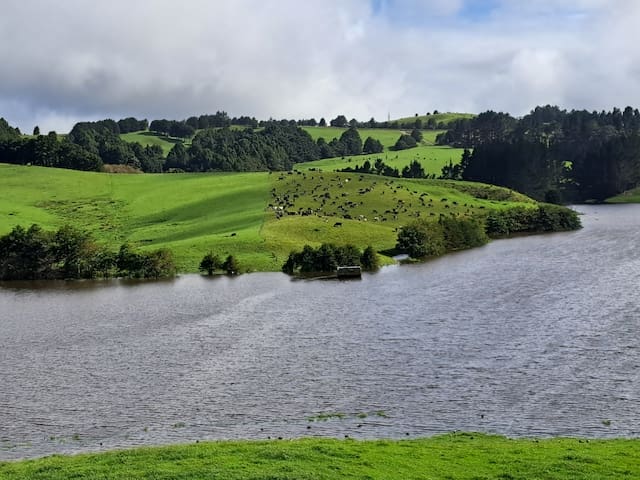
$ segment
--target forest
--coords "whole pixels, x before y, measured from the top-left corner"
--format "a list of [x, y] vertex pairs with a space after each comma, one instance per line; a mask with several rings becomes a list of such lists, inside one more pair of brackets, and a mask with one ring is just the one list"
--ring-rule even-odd
[[556, 203], [600, 201], [640, 185], [640, 112], [630, 107], [605, 112], [567, 111], [554, 106], [536, 107], [532, 112], [519, 119], [505, 113], [485, 112], [472, 119], [464, 119], [453, 122], [450, 129], [437, 137], [437, 143], [467, 148], [460, 165], [447, 168], [443, 174], [447, 178], [484, 182], [509, 187], [539, 200]]

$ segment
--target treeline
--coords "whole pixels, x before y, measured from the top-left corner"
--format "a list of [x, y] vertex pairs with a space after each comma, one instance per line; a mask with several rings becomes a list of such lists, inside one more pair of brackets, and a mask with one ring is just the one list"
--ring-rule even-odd
[[616, 108], [609, 112], [567, 111], [553, 106], [538, 107], [519, 120], [505, 113], [485, 112], [474, 118], [454, 121], [447, 132], [438, 137], [437, 143], [473, 149], [463, 160], [457, 172], [448, 172], [449, 177], [502, 185], [525, 193], [537, 199], [555, 203], [593, 200], [600, 201], [640, 185], [640, 111], [627, 107], [622, 111]]
[[197, 116], [191, 116], [184, 120], [165, 120], [167, 119], [153, 120], [149, 126], [149, 130], [162, 134], [174, 137], [186, 138], [194, 135], [197, 130], [202, 130], [212, 128], [220, 128], [229, 127], [232, 125], [254, 128], [265, 125], [271, 122], [259, 122], [253, 117], [244, 116], [236, 117], [230, 117], [225, 111], [218, 111], [214, 114], [209, 114]]
[[178, 142], [168, 154], [164, 167], [166, 171], [204, 172], [209, 171], [243, 171], [290, 170], [296, 163], [313, 161], [322, 158], [380, 153], [384, 149], [380, 142], [370, 137], [363, 142], [357, 128], [347, 128], [339, 138], [334, 138], [328, 142], [324, 138], [320, 138], [315, 142], [309, 133], [297, 126], [269, 123], [260, 130], [249, 128], [239, 130], [228, 128], [199, 130], [188, 147]]
[[59, 140], [56, 132], [51, 132], [47, 135], [41, 135], [34, 137], [23, 137], [18, 128], [11, 128], [4, 118], [0, 118], [0, 162], [5, 163], [24, 165], [34, 165], [92, 171], [101, 169], [103, 164], [99, 156], [91, 153], [67, 139]]
[[363, 251], [353, 245], [338, 246], [333, 244], [326, 243], [316, 248], [306, 245], [303, 247], [302, 251], [295, 251], [291, 252], [281, 270], [290, 275], [296, 274], [311, 275], [318, 274], [335, 273], [339, 266], [359, 266], [366, 271], [373, 271], [379, 269], [379, 262], [376, 251], [370, 246], [366, 247]]
[[270, 125], [258, 131], [252, 129], [236, 130], [227, 128], [217, 129], [209, 129], [198, 132], [188, 147], [180, 143], [176, 144], [167, 156], [165, 170], [195, 172], [218, 171], [245, 171], [290, 170], [295, 163], [319, 159], [319, 148], [308, 133], [297, 127]]
[[425, 173], [424, 169], [418, 160], [413, 160], [400, 171], [398, 168], [388, 166], [382, 159], [378, 158], [372, 165], [369, 160], [365, 160], [362, 166], [356, 165], [353, 167], [347, 167], [337, 171], [351, 173], [358, 173], [375, 174], [379, 175], [400, 178], [435, 178], [435, 175], [431, 176]]
[[158, 173], [163, 171], [165, 159], [161, 146], [155, 145], [143, 146], [136, 142], [131, 143], [121, 140], [119, 122], [108, 119], [103, 121], [77, 123], [67, 136], [67, 140], [79, 146], [94, 158], [98, 158], [101, 165], [93, 170], [99, 170], [105, 164], [117, 165], [125, 165], [145, 172]]
[[440, 113], [435, 109], [433, 118], [428, 111], [425, 116], [428, 118], [425, 121], [416, 114], [414, 119], [402, 121], [395, 120], [393, 121], [376, 121], [373, 117], [366, 121], [360, 121], [354, 118], [348, 121], [346, 115], [339, 115], [330, 120], [328, 124], [323, 117], [317, 122], [315, 118], [298, 120], [279, 120], [278, 122], [293, 124], [300, 126], [314, 126], [325, 127], [327, 126], [347, 128], [347, 127], [360, 128], [399, 129], [408, 130], [412, 129], [425, 130], [444, 130], [449, 126], [448, 122], [438, 121], [435, 116]]
[[490, 238], [499, 238], [520, 233], [535, 233], [576, 230], [582, 227], [577, 212], [565, 207], [548, 204], [541, 204], [534, 208], [520, 207], [492, 211], [485, 217], [470, 218], [441, 215], [437, 221], [419, 220], [401, 228], [398, 234], [396, 248], [400, 252], [407, 253], [410, 257], [418, 259], [441, 255], [449, 252], [481, 246], [487, 243]]
[[159, 278], [176, 274], [176, 267], [171, 252], [165, 248], [149, 252], [137, 252], [127, 244], [123, 244], [117, 252], [111, 251], [93, 241], [89, 233], [67, 226], [62, 227], [56, 231], [46, 231], [36, 224], [26, 229], [18, 225], [9, 233], [0, 238], [0, 280], [85, 279], [119, 277], [142, 278]]
[[0, 162], [14, 164], [63, 168], [88, 171], [101, 171], [106, 164], [125, 165], [137, 170], [148, 172], [162, 172], [165, 160], [162, 149], [158, 145], [143, 146], [138, 143], [130, 143], [121, 139], [119, 135], [124, 130], [137, 129], [146, 125], [146, 121], [129, 118], [117, 122], [109, 119], [95, 122], [78, 122], [66, 137], [61, 138], [54, 132], [50, 132], [46, 135], [36, 135], [32, 137], [23, 136], [18, 129], [10, 127], [4, 119], [0, 119]]

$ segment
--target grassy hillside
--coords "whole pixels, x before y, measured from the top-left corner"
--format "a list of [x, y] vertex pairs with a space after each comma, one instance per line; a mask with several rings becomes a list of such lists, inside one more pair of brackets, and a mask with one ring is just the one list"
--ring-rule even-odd
[[459, 119], [465, 119], [472, 118], [476, 116], [475, 114], [465, 113], [460, 113], [444, 112], [446, 113], [441, 113], [426, 115], [413, 116], [409, 117], [405, 117], [394, 120], [400, 123], [404, 123], [413, 122], [417, 119], [422, 120], [423, 124], [432, 119], [438, 123], [443, 122], [441, 123], [448, 124]]
[[132, 143], [137, 142], [144, 146], [151, 145], [158, 145], [162, 148], [165, 155], [166, 156], [176, 143], [181, 143], [181, 140], [156, 133], [157, 132], [145, 131], [140, 131], [119, 135], [124, 141]]
[[[443, 166], [451, 162], [458, 163], [462, 155], [463, 149], [456, 149], [446, 146], [434, 146], [436, 135], [442, 132], [427, 130], [423, 132], [424, 138], [423, 142], [416, 148], [396, 152], [391, 149], [402, 133], [407, 133], [400, 130], [388, 129], [358, 129], [363, 142], [369, 135], [380, 141], [386, 149], [382, 154], [330, 158], [304, 164], [301, 164], [299, 168], [321, 168], [325, 170], [336, 170], [362, 163], [368, 159], [372, 164], [379, 157], [386, 163], [400, 170], [414, 160], [420, 161], [424, 168], [426, 173], [439, 175]], [[120, 135], [124, 140], [130, 142], [137, 142], [143, 145], [160, 145], [166, 155], [179, 140], [147, 131], [141, 131]], [[306, 131], [316, 140], [322, 137], [328, 142], [341, 136], [345, 129], [336, 127], [301, 127]]]
[[451, 479], [552, 479], [559, 480], [640, 478], [640, 440], [516, 439], [478, 434], [451, 434], [426, 439], [395, 441], [386, 440], [364, 441], [321, 439], [306, 439], [289, 441], [217, 442], [168, 447], [150, 448], [71, 456], [55, 456], [34, 460], [0, 463], [0, 480], [31, 479], [35, 480], [90, 479], [219, 479], [231, 480], [302, 479], [368, 479], [372, 480]]
[[265, 249], [260, 231], [264, 218], [264, 209], [269, 193], [269, 179], [266, 173], [239, 174], [125, 175], [82, 172], [34, 167], [21, 167], [0, 165], [0, 233], [4, 234], [17, 224], [28, 225], [36, 222], [51, 230], [66, 223], [92, 231], [97, 241], [117, 247], [125, 241], [144, 247], [168, 247], [174, 251], [181, 269], [193, 272], [204, 253], [214, 246], [220, 254], [234, 253], [256, 269], [267, 270], [276, 268]]
[[238, 257], [245, 270], [279, 270], [290, 250], [307, 244], [318, 245], [323, 242], [353, 243], [362, 247], [371, 244], [381, 251], [395, 247], [396, 229], [415, 218], [437, 217], [440, 213], [468, 215], [519, 204], [533, 204], [525, 197], [502, 188], [454, 182], [394, 179], [370, 175], [307, 172], [275, 173], [127, 175], [83, 172], [36, 167], [0, 165], [0, 234], [6, 233], [16, 225], [40, 224], [49, 230], [67, 224], [91, 231], [99, 242], [110, 245], [115, 249], [125, 241], [143, 248], [168, 247], [173, 251], [182, 271], [195, 271], [202, 256], [211, 249], [222, 256], [232, 253]]
[[[436, 136], [442, 131], [432, 131], [428, 130], [423, 132], [423, 140], [420, 145], [415, 148], [398, 151], [390, 150], [401, 134], [406, 133], [400, 130], [382, 129], [358, 129], [363, 142], [369, 135], [380, 141], [384, 147], [384, 151], [380, 154], [339, 157], [331, 158], [300, 164], [297, 168], [319, 168], [329, 171], [362, 165], [367, 159], [373, 164], [378, 157], [387, 164], [400, 170], [414, 160], [419, 160], [427, 174], [440, 175], [443, 166], [449, 164], [450, 160], [454, 164], [459, 163], [464, 149], [452, 148], [448, 146], [440, 146], [434, 145]], [[328, 142], [334, 138], [338, 138], [346, 129], [334, 127], [303, 127], [315, 139], [322, 137]]]

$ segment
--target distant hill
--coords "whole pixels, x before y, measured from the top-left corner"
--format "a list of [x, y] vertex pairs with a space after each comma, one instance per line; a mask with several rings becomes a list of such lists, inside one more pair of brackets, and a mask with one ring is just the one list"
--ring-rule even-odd
[[424, 129], [429, 122], [435, 122], [438, 126], [437, 128], [445, 127], [452, 122], [456, 120], [474, 118], [477, 114], [467, 113], [444, 112], [446, 113], [434, 113], [430, 114], [399, 118], [391, 121], [391, 123], [398, 122], [398, 124], [402, 124], [414, 122], [419, 119], [421, 120], [423, 124]]
[[97, 241], [116, 250], [124, 241], [142, 249], [170, 248], [181, 271], [195, 272], [203, 255], [211, 250], [223, 257], [231, 253], [237, 257], [243, 270], [278, 271], [292, 249], [300, 249], [306, 244], [317, 246], [326, 241], [338, 244], [353, 243], [361, 248], [371, 245], [378, 251], [391, 250], [395, 247], [398, 229], [418, 218], [437, 220], [440, 215], [481, 216], [490, 211], [534, 206], [530, 199], [504, 188], [448, 181], [402, 179], [344, 173], [299, 171], [288, 173], [147, 174], [141, 175], [111, 174], [0, 164], [0, 235], [6, 234], [16, 225], [28, 226], [36, 222], [48, 231], [69, 225], [91, 232]]

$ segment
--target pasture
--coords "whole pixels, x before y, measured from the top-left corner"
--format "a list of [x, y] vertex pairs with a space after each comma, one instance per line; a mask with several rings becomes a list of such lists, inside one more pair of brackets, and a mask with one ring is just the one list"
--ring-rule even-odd
[[264, 173], [172, 174], [148, 174], [138, 175], [83, 172], [40, 167], [0, 165], [0, 234], [5, 234], [17, 225], [41, 224], [45, 229], [54, 229], [66, 224], [92, 232], [95, 240], [116, 250], [125, 241], [142, 249], [170, 248], [182, 272], [195, 272], [204, 253], [211, 250], [223, 257], [233, 253], [239, 260], [243, 271], [278, 271], [291, 250], [308, 244], [316, 246], [324, 242], [351, 243], [363, 248], [370, 244], [379, 251], [394, 249], [398, 228], [415, 218], [436, 218], [440, 215], [480, 215], [490, 209], [533, 204], [528, 198], [505, 189], [485, 185], [427, 180], [396, 179], [372, 175], [304, 171]]
[[[459, 162], [464, 150], [435, 145], [435, 137], [443, 131], [429, 130], [422, 131], [424, 138], [417, 148], [399, 151], [392, 151], [391, 147], [395, 144], [401, 134], [409, 132], [393, 129], [370, 129], [364, 128], [358, 130], [363, 141], [370, 136], [380, 141], [384, 145], [384, 150], [381, 154], [339, 157], [331, 158], [300, 164], [298, 168], [321, 168], [327, 170], [336, 170], [363, 164], [367, 159], [373, 164], [378, 157], [388, 165], [400, 170], [414, 160], [418, 160], [423, 166], [427, 174], [439, 176], [443, 167], [451, 162], [455, 164]], [[148, 131], [139, 131], [120, 135], [122, 139], [128, 142], [137, 142], [144, 146], [149, 145], [157, 145], [161, 146], [166, 156], [176, 143], [182, 142], [180, 140]], [[337, 127], [300, 127], [309, 133], [315, 141], [323, 137], [328, 143], [334, 138], [339, 138], [346, 129]], [[185, 142], [186, 146], [190, 142]]]
[[[451, 162], [455, 164], [459, 163], [464, 150], [447, 146], [435, 145], [435, 137], [443, 131], [431, 130], [423, 130], [423, 140], [417, 147], [405, 150], [395, 151], [391, 149], [402, 133], [408, 133], [401, 130], [387, 129], [357, 129], [363, 141], [369, 136], [380, 141], [385, 149], [382, 153], [376, 154], [338, 157], [323, 159], [297, 165], [298, 169], [315, 169], [319, 168], [330, 171], [342, 169], [349, 167], [361, 166], [367, 160], [373, 165], [379, 157], [385, 164], [400, 170], [415, 160], [419, 161], [428, 175], [440, 176], [443, 167]], [[330, 127], [303, 127], [314, 139], [323, 138], [328, 142], [335, 138], [339, 138], [346, 128]]]
[[452, 122], [459, 119], [467, 119], [474, 118], [477, 114], [463, 113], [444, 112], [442, 113], [433, 114], [427, 115], [422, 115], [407, 117], [399, 118], [393, 121], [400, 123], [408, 123], [413, 122], [418, 119], [422, 121], [424, 126], [431, 119], [437, 123], [443, 123], [447, 125]]
[[352, 479], [389, 480], [434, 479], [552, 479], [559, 480], [640, 478], [640, 445], [638, 439], [600, 440], [564, 439], [508, 439], [504, 437], [479, 434], [456, 433], [421, 439], [358, 441], [354, 440], [322, 439], [205, 442], [185, 445], [146, 448], [69, 456], [56, 455], [39, 459], [14, 462], [0, 462], [0, 480], [30, 479], [34, 480], [91, 479], [201, 479], [205, 478], [230, 480], [303, 479]]
[[176, 143], [185, 143], [179, 139], [166, 136], [150, 131], [139, 131], [119, 135], [123, 140], [127, 142], [133, 143], [137, 142], [143, 146], [152, 145], [159, 145], [163, 150], [165, 157]]

